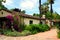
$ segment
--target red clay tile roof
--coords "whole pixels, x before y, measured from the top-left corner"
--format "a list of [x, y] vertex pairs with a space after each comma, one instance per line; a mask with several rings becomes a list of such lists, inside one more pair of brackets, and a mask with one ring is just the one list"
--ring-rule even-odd
[[60, 22], [60, 20], [51, 20], [54, 22]]
[[[23, 13], [19, 13], [19, 15], [26, 18], [30, 18], [40, 20], [40, 18], [35, 16], [24, 14]], [[14, 12], [7, 10], [3, 9], [1, 9], [10, 13], [14, 13]], [[46, 20], [42, 18], [41, 18], [41, 20]]]
[[[40, 18], [36, 16], [29, 15], [20, 13], [19, 15], [26, 18], [30, 18], [40, 20]], [[41, 18], [41, 20], [45, 20], [46, 19]]]
[[10, 13], [12, 13], [12, 11], [5, 9], [1, 9], [0, 12], [2, 10], [6, 11]]

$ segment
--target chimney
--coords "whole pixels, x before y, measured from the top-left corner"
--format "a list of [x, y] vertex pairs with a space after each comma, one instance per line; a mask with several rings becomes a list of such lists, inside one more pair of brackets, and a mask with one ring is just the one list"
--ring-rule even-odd
[[43, 16], [41, 17], [45, 19], [46, 18], [45, 15], [41, 15]]

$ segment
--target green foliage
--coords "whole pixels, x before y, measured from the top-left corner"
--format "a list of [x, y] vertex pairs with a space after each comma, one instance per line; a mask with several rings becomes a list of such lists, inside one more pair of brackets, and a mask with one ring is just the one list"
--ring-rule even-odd
[[58, 32], [57, 33], [57, 37], [60, 38], [60, 31]]
[[44, 24], [40, 25], [40, 30], [41, 32], [48, 31], [50, 29], [48, 25]]
[[52, 17], [50, 12], [49, 11], [45, 14], [46, 16], [46, 18], [51, 19]]
[[56, 28], [57, 26], [57, 37], [60, 38], [60, 27], [57, 23]]
[[22, 31], [24, 31], [26, 26], [25, 24], [20, 24], [19, 30], [20, 29]]
[[13, 31], [9, 30], [5, 30], [4, 33], [4, 35], [8, 36], [12, 36], [16, 37], [17, 36], [26, 36], [31, 34], [31, 32], [27, 30], [25, 30], [21, 32]]
[[24, 36], [31, 35], [31, 32], [29, 30], [25, 30], [21, 32], [21, 36]]
[[14, 22], [14, 24], [18, 24], [19, 23], [17, 19], [19, 18], [16, 17], [20, 17], [16, 14], [18, 13], [16, 13], [13, 18]]
[[32, 24], [30, 25], [29, 25], [24, 29], [27, 30], [31, 31], [32, 34], [38, 33], [36, 32], [40, 29], [36, 26], [38, 25]]
[[24, 10], [22, 10], [21, 13], [25, 14], [27, 12]]
[[39, 17], [41, 15], [34, 13], [33, 16], [38, 16]]
[[3, 33], [3, 29], [0, 28], [0, 34], [2, 34]]
[[[29, 25], [25, 26], [27, 25], [23, 26], [25, 27], [21, 26], [25, 29], [21, 32], [13, 31], [11, 29], [7, 29], [3, 31], [2, 29], [0, 30], [1, 34], [3, 32], [4, 35], [11, 36], [25, 36], [38, 33], [39, 32], [43, 32], [49, 30], [49, 26], [47, 25], [36, 24], [33, 24]], [[21, 27], [20, 29], [22, 29]], [[1, 32], [1, 30], [2, 30], [2, 31]]]
[[[47, 11], [45, 14], [47, 19], [60, 19], [60, 15], [57, 13], [56, 12], [52, 13], [52, 17], [50, 11]], [[33, 14], [33, 16], [38, 16], [39, 18], [39, 14]]]
[[12, 11], [21, 12], [21, 9], [15, 8], [9, 10]]
[[6, 31], [5, 30], [4, 35], [11, 36], [20, 36], [21, 35], [20, 32], [14, 31], [15, 32], [10, 31]]
[[54, 1], [56, 0], [47, 0], [49, 4], [54, 4]]
[[57, 24], [56, 26], [58, 30], [60, 30], [60, 26]]
[[30, 32], [33, 34], [35, 34], [39, 32], [43, 32], [49, 30], [49, 26], [48, 25], [36, 24], [30, 24], [32, 25], [27, 25], [25, 29], [26, 30], [32, 31]]
[[2, 3], [0, 0], [0, 9], [7, 9]]

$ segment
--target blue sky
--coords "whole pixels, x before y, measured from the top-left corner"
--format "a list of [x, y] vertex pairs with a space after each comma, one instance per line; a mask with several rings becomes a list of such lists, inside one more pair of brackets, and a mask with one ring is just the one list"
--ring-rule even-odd
[[[8, 9], [17, 8], [22, 9], [20, 10], [25, 10], [26, 12], [26, 14], [28, 14], [32, 15], [34, 13], [39, 13], [39, 0], [7, 0], [5, 1], [7, 2], [2, 4], [5, 5]], [[54, 2], [53, 7], [54, 12], [57, 11], [55, 12], [60, 13], [60, 0], [55, 0], [55, 4]], [[48, 0], [42, 0], [42, 3], [46, 2]]]

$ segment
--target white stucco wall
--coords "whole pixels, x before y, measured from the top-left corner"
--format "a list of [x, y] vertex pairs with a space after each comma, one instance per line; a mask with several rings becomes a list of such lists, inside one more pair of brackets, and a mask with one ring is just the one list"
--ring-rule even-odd
[[[29, 18], [20, 19], [22, 20], [21, 23], [23, 20], [24, 24], [29, 25], [30, 20], [34, 21], [33, 22], [33, 24], [39, 24], [40, 20]], [[6, 17], [8, 15], [12, 15], [12, 14], [6, 11], [3, 11], [4, 10], [0, 11], [0, 17]], [[50, 25], [50, 20], [46, 20], [47, 23], [46, 23], [49, 27]], [[42, 20], [43, 24], [45, 24], [45, 22], [46, 21]], [[2, 15], [1, 11], [2, 12], [4, 13]]]
[[29, 25], [29, 21], [32, 20], [33, 22], [33, 24], [39, 24], [39, 20], [35, 19], [28, 18], [24, 18], [24, 23], [27, 25]]
[[50, 27], [51, 25], [50, 24], [50, 20], [46, 20], [46, 24]]
[[[6, 17], [8, 15], [12, 15], [12, 14], [6, 11], [3, 11], [4, 10], [0, 11], [0, 17]], [[1, 13], [3, 12], [3, 14]]]

